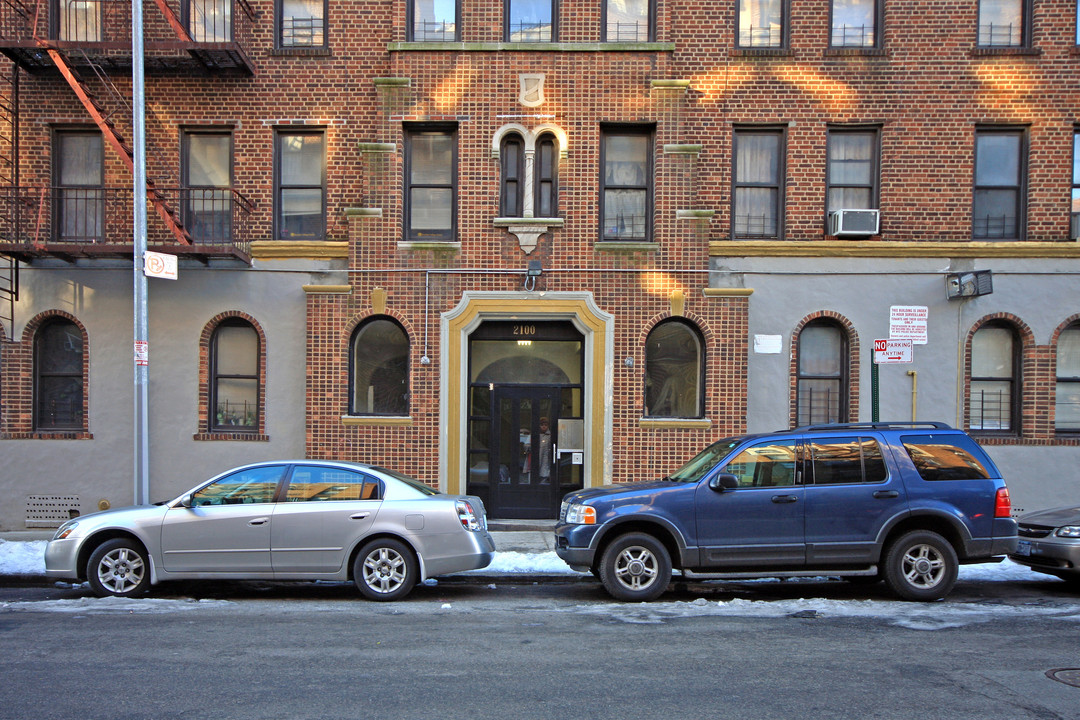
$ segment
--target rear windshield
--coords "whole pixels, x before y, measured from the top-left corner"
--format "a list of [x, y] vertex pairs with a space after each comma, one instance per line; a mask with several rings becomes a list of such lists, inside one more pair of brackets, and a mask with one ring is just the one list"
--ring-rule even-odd
[[926, 481], [985, 479], [991, 477], [988, 469], [991, 465], [983, 452], [972, 439], [963, 435], [906, 435], [901, 438], [903, 444], [921, 477]]

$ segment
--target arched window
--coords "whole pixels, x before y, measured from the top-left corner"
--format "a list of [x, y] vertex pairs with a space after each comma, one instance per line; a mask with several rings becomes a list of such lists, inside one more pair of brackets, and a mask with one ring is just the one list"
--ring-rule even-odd
[[211, 432], [256, 433], [260, 426], [260, 341], [258, 333], [250, 323], [238, 318], [229, 318], [221, 323], [214, 331], [210, 342], [210, 365], [209, 419]]
[[405, 330], [392, 319], [381, 317], [371, 319], [359, 326], [353, 337], [351, 345], [351, 364], [350, 415], [407, 415], [409, 410], [409, 341]]
[[508, 134], [501, 142], [501, 188], [500, 213], [502, 217], [522, 217], [524, 208], [524, 177], [525, 169], [524, 142], [520, 135], [514, 134]]
[[684, 321], [668, 320], [656, 326], [648, 335], [645, 351], [645, 417], [704, 417], [704, 353], [702, 339], [697, 330]]
[[43, 431], [82, 429], [84, 408], [84, 352], [82, 332], [76, 324], [63, 318], [56, 318], [48, 321], [37, 330], [34, 339], [34, 429]]
[[1080, 433], [1080, 323], [1070, 326], [1060, 333], [1057, 344], [1057, 352], [1055, 425], [1057, 432]]
[[534, 185], [534, 202], [533, 213], [535, 217], [546, 218], [552, 218], [557, 216], [557, 206], [558, 148], [554, 135], [545, 132], [537, 141], [535, 149], [534, 170], [535, 174]]
[[797, 377], [796, 410], [797, 424], [801, 426], [822, 423], [847, 422], [849, 410], [848, 395], [848, 372], [849, 356], [847, 338], [844, 329], [833, 320], [819, 319], [806, 324], [799, 333], [797, 341]]
[[1014, 432], [1019, 427], [1018, 416], [1019, 407], [1018, 396], [1020, 385], [1018, 352], [1020, 343], [1012, 326], [1004, 323], [993, 322], [980, 326], [971, 339], [971, 368], [969, 400], [969, 426], [971, 430]]

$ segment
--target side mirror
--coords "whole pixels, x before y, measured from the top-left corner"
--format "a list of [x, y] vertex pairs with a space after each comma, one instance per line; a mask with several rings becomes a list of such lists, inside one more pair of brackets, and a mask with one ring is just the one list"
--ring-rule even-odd
[[728, 490], [732, 490], [738, 487], [738, 478], [732, 474], [722, 473], [713, 478], [709, 483], [709, 488], [717, 492], [724, 492]]
[[188, 508], [193, 507], [193, 497], [191, 493], [189, 493], [182, 496], [179, 503], [181, 507]]

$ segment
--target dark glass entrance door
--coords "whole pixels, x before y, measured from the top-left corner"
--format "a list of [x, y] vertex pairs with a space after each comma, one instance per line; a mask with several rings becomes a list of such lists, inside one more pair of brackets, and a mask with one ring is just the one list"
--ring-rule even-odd
[[498, 469], [497, 479], [492, 477], [489, 513], [494, 517], [527, 518], [550, 518], [555, 514], [559, 488], [556, 431], [561, 400], [559, 388], [529, 386], [493, 385], [493, 399], [494, 420], [490, 467]]

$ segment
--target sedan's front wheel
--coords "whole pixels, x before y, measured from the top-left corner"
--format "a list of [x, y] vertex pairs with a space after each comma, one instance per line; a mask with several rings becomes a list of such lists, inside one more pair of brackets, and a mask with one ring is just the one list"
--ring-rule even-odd
[[92, 553], [87, 564], [87, 580], [93, 592], [100, 597], [116, 596], [121, 597], [131, 597], [144, 593], [150, 585], [150, 568], [145, 550], [134, 541], [123, 538], [117, 538], [105, 542]]
[[606, 590], [616, 599], [627, 601], [649, 601], [657, 598], [667, 589], [671, 578], [671, 562], [669, 553], [662, 543], [653, 536], [642, 533], [628, 533], [615, 539], [604, 551], [599, 568], [601, 580]]
[[392, 538], [375, 539], [364, 545], [357, 556], [353, 566], [354, 580], [361, 594], [368, 599], [379, 601], [393, 601], [405, 597], [413, 588], [419, 574], [419, 565], [411, 549], [401, 542]]

